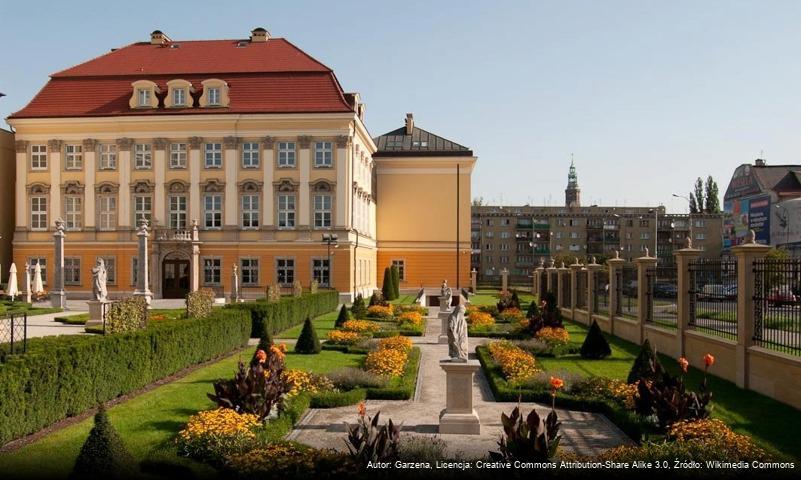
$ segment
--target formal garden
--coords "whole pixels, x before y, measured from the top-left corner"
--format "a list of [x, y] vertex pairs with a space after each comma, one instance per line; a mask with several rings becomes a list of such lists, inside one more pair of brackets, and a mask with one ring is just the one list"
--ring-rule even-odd
[[[489, 392], [478, 393], [482, 436], [432, 434], [427, 420], [445, 405], [445, 378], [435, 366], [447, 350], [437, 342], [436, 310], [421, 306], [413, 296], [386, 290], [341, 306], [336, 292], [322, 290], [213, 307], [210, 294], [201, 290], [189, 296], [186, 309], [146, 311], [133, 299], [111, 312], [105, 334], [30, 339], [25, 355], [0, 351], [0, 471], [31, 477], [193, 478], [302, 477], [313, 473], [330, 477], [392, 475], [400, 472], [373, 468], [376, 463], [423, 468], [442, 461], [457, 467], [427, 470], [445, 476], [484, 476], [477, 460], [500, 469], [507, 462], [557, 462], [565, 476], [586, 476], [588, 464], [603, 463], [698, 461], [744, 462], [756, 466], [786, 465], [801, 460], [801, 448], [792, 433], [801, 429], [801, 415], [793, 408], [716, 377], [716, 357], [707, 353], [696, 370], [683, 358], [671, 358], [655, 352], [649, 344], [637, 345], [604, 333], [595, 322], [588, 327], [563, 318], [550, 291], [539, 298], [520, 291], [481, 290], [471, 296], [465, 317], [471, 339], [471, 356], [479, 361], [478, 384], [485, 383]], [[603, 446], [582, 450], [575, 437], [582, 422], [599, 426], [599, 414], [611, 421], [612, 434]], [[87, 319], [64, 317], [59, 321], [80, 323]], [[770, 470], [775, 477], [792, 470]]]

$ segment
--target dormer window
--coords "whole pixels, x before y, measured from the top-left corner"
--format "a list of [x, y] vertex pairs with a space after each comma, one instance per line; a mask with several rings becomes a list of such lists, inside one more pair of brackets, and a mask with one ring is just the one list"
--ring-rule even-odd
[[173, 92], [173, 106], [185, 106], [186, 98], [186, 90], [182, 88], [176, 88]]
[[202, 82], [203, 88], [203, 93], [200, 98], [199, 101], [201, 107], [229, 107], [229, 102], [228, 87], [227, 83], [219, 79], [209, 79]]
[[138, 97], [137, 106], [140, 107], [149, 107], [151, 102], [151, 90], [142, 88], [138, 88], [137, 91], [137, 99]]
[[168, 89], [168, 93], [164, 101], [166, 108], [189, 108], [193, 106], [194, 101], [191, 95], [195, 90], [190, 82], [182, 79], [175, 79], [167, 82]]
[[139, 80], [132, 83], [133, 93], [129, 102], [130, 108], [134, 109], [157, 108], [159, 101], [157, 95], [162, 92], [154, 82], [147, 80]]

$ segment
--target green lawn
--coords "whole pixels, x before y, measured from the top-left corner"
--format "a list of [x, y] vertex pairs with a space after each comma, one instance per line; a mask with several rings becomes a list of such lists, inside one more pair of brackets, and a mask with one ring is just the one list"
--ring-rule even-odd
[[[240, 356], [245, 360], [249, 360], [250, 348], [241, 352], [202, 368], [176, 381], [153, 390], [109, 409], [110, 420], [120, 434], [129, 450], [137, 460], [157, 459], [183, 463], [202, 473], [208, 468], [198, 463], [177, 456], [171, 442], [191, 414], [214, 406], [205, 394], [212, 392], [211, 382], [219, 378], [232, 376]], [[23, 472], [28, 476], [35, 478], [65, 477], [71, 470], [78, 453], [93, 423], [90, 418], [79, 423], [55, 432], [40, 440], [14, 452], [0, 455], [0, 472]], [[342, 367], [359, 367], [364, 355], [349, 354], [333, 351], [324, 351], [318, 355], [303, 355], [287, 353], [287, 367], [323, 373]]]
[[[478, 289], [475, 294], [469, 298], [470, 303], [474, 305], [494, 305], [498, 303], [500, 290], [495, 289]], [[525, 310], [530, 302], [535, 298], [530, 292], [530, 288], [524, 290], [522, 289], [515, 289], [510, 287], [510, 291], [513, 290], [517, 292], [521, 304], [521, 308]]]
[[[339, 311], [337, 310], [315, 317], [312, 321], [318, 336], [321, 341], [325, 339], [328, 332], [329, 331], [334, 329], [334, 324], [338, 315]], [[299, 337], [303, 327], [303, 322], [297, 325], [281, 332], [274, 337], [277, 339], [296, 339]]]
[[415, 299], [416, 299], [416, 295], [403, 294], [405, 295], [401, 295], [398, 299], [394, 300], [393, 300], [389, 303], [400, 305], [408, 305], [413, 304]]
[[89, 319], [89, 313], [83, 313], [79, 314], [64, 316], [58, 316], [54, 318], [54, 321], [70, 325], [84, 325]]
[[[713, 394], [713, 403], [712, 416], [723, 420], [736, 432], [752, 436], [757, 442], [768, 449], [801, 459], [801, 444], [791, 432], [801, 431], [801, 412], [791, 407], [752, 391], [740, 389], [735, 384], [710, 375], [710, 384]], [[567, 372], [575, 374], [603, 376], [625, 380], [640, 347], [634, 344], [615, 337], [607, 336], [612, 350], [612, 356], [603, 360], [584, 360], [578, 355], [568, 355], [558, 358], [537, 357], [541, 368], [551, 372]], [[585, 326], [565, 321], [565, 326], [571, 336], [571, 343], [579, 345], [583, 342], [587, 330]], [[692, 367], [687, 376], [687, 385], [696, 389], [703, 377], [703, 372]], [[674, 374], [678, 372], [677, 360], [660, 354], [660, 360], [665, 367]]]
[[63, 309], [50, 307], [41, 307], [18, 301], [2, 300], [0, 303], [0, 315], [10, 314], [25, 313], [29, 316], [41, 315], [44, 314], [61, 312]]

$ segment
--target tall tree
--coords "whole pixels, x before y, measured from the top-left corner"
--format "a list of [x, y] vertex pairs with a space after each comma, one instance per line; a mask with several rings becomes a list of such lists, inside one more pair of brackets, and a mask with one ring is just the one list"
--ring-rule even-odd
[[704, 209], [705, 213], [715, 214], [720, 212], [719, 191], [717, 183], [713, 179], [711, 175], [707, 179], [705, 185], [705, 207]]
[[697, 213], [703, 213], [705, 204], [704, 187], [704, 183], [701, 177], [698, 177], [695, 183], [694, 188], [694, 193], [697, 205]]
[[689, 195], [689, 209], [691, 214], [694, 214], [699, 213], [699, 208], [698, 203], [694, 194], [692, 191]]

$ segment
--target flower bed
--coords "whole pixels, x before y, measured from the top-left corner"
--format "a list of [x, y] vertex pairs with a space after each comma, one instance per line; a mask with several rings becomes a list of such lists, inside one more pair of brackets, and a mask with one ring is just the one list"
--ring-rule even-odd
[[213, 464], [221, 464], [227, 456], [254, 447], [257, 443], [256, 430], [262, 425], [257, 415], [249, 414], [241, 414], [229, 408], [218, 408], [213, 410], [202, 411], [190, 417], [184, 429], [180, 431], [176, 439], [180, 455], [206, 461]]
[[488, 348], [493, 359], [500, 367], [505, 377], [508, 381], [513, 383], [523, 381], [535, 375], [538, 371], [533, 355], [518, 347], [509, 341], [502, 340], [490, 342]]
[[392, 304], [390, 304], [385, 306], [381, 305], [375, 305], [368, 307], [368, 317], [370, 317], [381, 320], [391, 320], [393, 317], [393, 308]]
[[342, 330], [349, 332], [362, 333], [369, 333], [376, 332], [380, 330], [380, 326], [376, 323], [371, 321], [363, 320], [349, 320], [344, 322], [342, 326]]
[[352, 345], [358, 342], [364, 338], [359, 332], [340, 330], [332, 330], [327, 333], [327, 339], [329, 343], [341, 345]]
[[365, 360], [365, 368], [367, 371], [380, 376], [393, 377], [399, 376], [403, 374], [408, 358], [408, 353], [411, 348], [411, 341], [404, 337], [397, 336], [384, 339], [379, 342], [378, 349], [373, 351], [368, 354]]
[[570, 340], [570, 336], [566, 329], [562, 328], [544, 327], [536, 332], [535, 338], [545, 343], [551, 348], [564, 346], [568, 344]]

